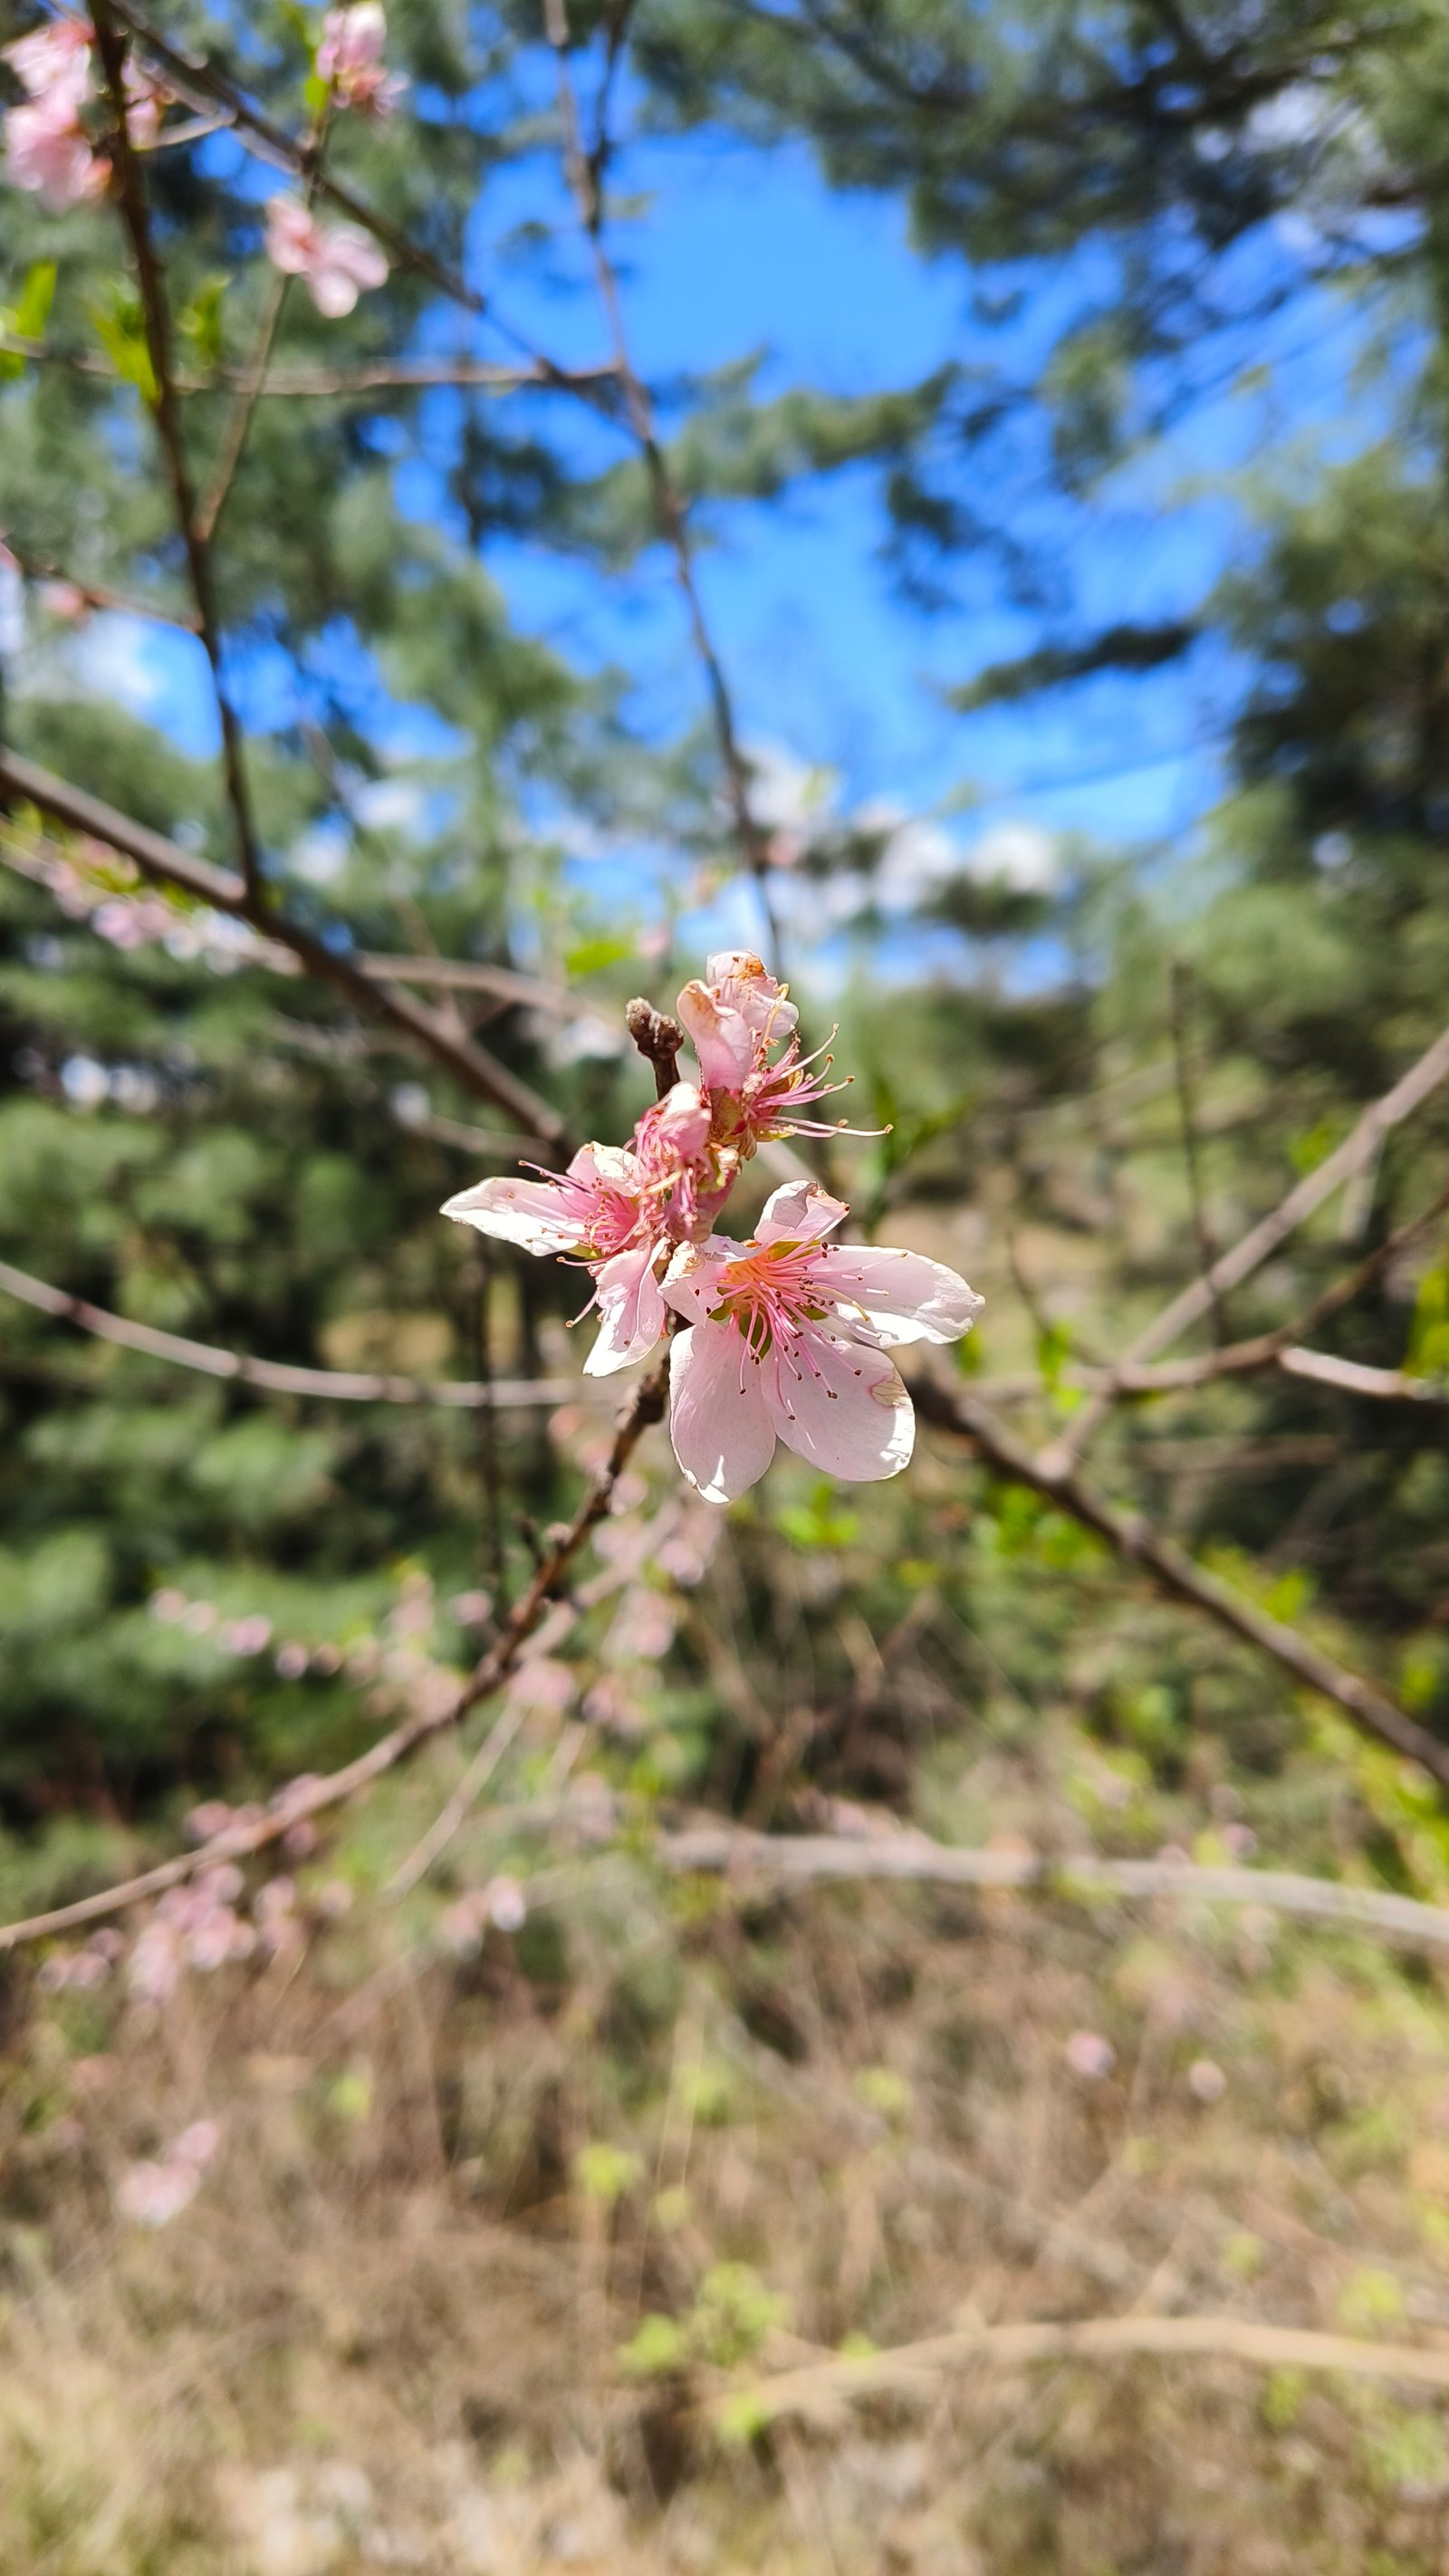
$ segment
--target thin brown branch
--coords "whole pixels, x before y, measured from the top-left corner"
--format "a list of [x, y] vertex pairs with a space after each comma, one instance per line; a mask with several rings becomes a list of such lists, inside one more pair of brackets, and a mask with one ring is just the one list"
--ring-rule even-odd
[[[259, 399], [327, 399], [387, 390], [472, 389], [500, 394], [542, 388], [587, 397], [618, 380], [612, 363], [566, 370], [544, 359], [514, 365], [462, 358], [381, 361], [348, 370], [283, 366], [268, 370], [258, 389]], [[98, 352], [64, 349], [0, 331], [0, 352], [116, 383], [123, 381], [114, 366]], [[187, 398], [244, 389], [251, 371], [227, 365], [203, 376], [173, 372], [173, 392]]]
[[969, 2326], [874, 2354], [831, 2358], [772, 2375], [716, 2396], [708, 2411], [718, 2419], [746, 2406], [751, 2422], [809, 2415], [849, 2397], [932, 2383], [941, 2372], [985, 2362], [998, 2371], [1031, 2364], [1139, 2358], [1238, 2360], [1255, 2368], [1328, 2373], [1449, 2389], [1449, 2349], [1375, 2342], [1305, 2329], [1276, 2326], [1230, 2315], [1162, 2316], [1131, 2314], [1086, 2320]]
[[273, 345], [290, 283], [288, 273], [277, 271], [270, 278], [253, 358], [245, 373], [208, 488], [196, 511], [196, 533], [202, 545], [210, 544], [239, 468], [255, 408], [262, 392]]
[[109, 1344], [206, 1376], [269, 1393], [334, 1400], [486, 1410], [552, 1405], [586, 1396], [589, 1391], [570, 1380], [422, 1381], [391, 1373], [334, 1371], [267, 1361], [223, 1347], [203, 1343], [117, 1316], [0, 1260], [0, 1292]]
[[[267, 292], [253, 356], [243, 376], [238, 399], [224, 437], [209, 485], [197, 511], [197, 532], [202, 544], [209, 544], [224, 509], [243, 457], [251, 424], [269, 367], [273, 348], [292, 280], [288, 272], [274, 271]], [[306, 171], [301, 200], [310, 211], [321, 183], [334, 94], [329, 84], [322, 107], [314, 119], [302, 148]]]
[[498, 1719], [427, 1832], [423, 1835], [389, 1879], [384, 1893], [395, 1900], [408, 1893], [427, 1873], [433, 1863], [459, 1831], [521, 1729], [529, 1712], [520, 1700]]
[[603, 202], [599, 179], [611, 147], [602, 121], [592, 156], [585, 150], [571, 65], [567, 0], [543, 0], [545, 30], [556, 60], [566, 171], [593, 260], [597, 287], [608, 324], [626, 415], [646, 470], [659, 532], [672, 556], [696, 655], [705, 677], [737, 843], [744, 862], [754, 876], [776, 972], [780, 965], [780, 937], [768, 886], [769, 861], [766, 839], [750, 808], [750, 768], [741, 749], [730, 692], [706, 617], [696, 578], [685, 502], [675, 483], [658, 434], [650, 395], [631, 360], [617, 276], [603, 239]]
[[239, 878], [185, 851], [157, 833], [0, 745], [0, 787], [132, 859], [144, 875], [163, 885], [176, 886], [221, 911], [242, 920], [291, 952], [305, 973], [332, 986], [366, 1015], [384, 1020], [433, 1057], [471, 1093], [501, 1108], [531, 1137], [556, 1150], [565, 1143], [564, 1121], [545, 1100], [475, 1040], [459, 1034], [437, 1015], [411, 1000], [391, 981], [373, 981], [347, 949], [301, 929], [265, 902], [255, 901]]
[[617, 1429], [608, 1460], [591, 1481], [574, 1518], [546, 1552], [495, 1641], [455, 1696], [441, 1708], [423, 1710], [402, 1722], [357, 1759], [331, 1774], [290, 1784], [260, 1819], [227, 1829], [188, 1853], [180, 1854], [128, 1880], [42, 1914], [0, 1928], [0, 1953], [110, 1917], [192, 1878], [221, 1861], [245, 1859], [279, 1841], [295, 1824], [336, 1808], [412, 1757], [423, 1744], [453, 1727], [506, 1681], [591, 1532], [609, 1514], [618, 1480], [645, 1430], [664, 1417], [668, 1368], [661, 1364], [640, 1381]]
[[[357, 951], [351, 957], [358, 972], [370, 982], [384, 985], [416, 983], [437, 988], [479, 992], [504, 1003], [514, 1003], [548, 1016], [571, 1020], [590, 1019], [616, 1033], [618, 1024], [615, 1015], [562, 987], [486, 961], [451, 959], [412, 954]], [[36, 883], [47, 883], [43, 849], [26, 851], [12, 840], [0, 844], [0, 860]], [[269, 972], [300, 973], [297, 958], [270, 939], [271, 913], [267, 914], [269, 929], [251, 962], [265, 964]], [[531, 1139], [493, 1135], [469, 1130], [453, 1141], [483, 1142], [487, 1150], [515, 1146], [521, 1149]]]
[[341, 397], [373, 391], [445, 388], [476, 389], [500, 394], [538, 388], [586, 396], [617, 381], [617, 369], [611, 364], [565, 370], [546, 360], [511, 366], [478, 360], [442, 358], [381, 362], [346, 371], [279, 367], [268, 374], [261, 389], [264, 399]]
[[1230, 1339], [1222, 1294], [1211, 1284], [1216, 1252], [1206, 1218], [1199, 1144], [1197, 1105], [1187, 1026], [1187, 969], [1174, 959], [1169, 976], [1170, 1018], [1181, 1141], [1200, 1272], [1209, 1297], [1214, 1341], [1221, 1346]]
[[56, 583], [72, 593], [86, 610], [117, 613], [165, 625], [196, 636], [201, 632], [196, 614], [172, 608], [75, 577], [52, 559], [37, 555], [19, 545], [13, 535], [7, 533], [5, 544], [26, 580], [39, 584]]
[[1407, 1402], [1443, 1406], [1449, 1403], [1449, 1383], [1371, 1366], [1293, 1345], [1278, 1354], [1278, 1366], [1287, 1374], [1375, 1400]]
[[[1449, 1078], [1449, 1033], [1446, 1029], [1386, 1094], [1366, 1108], [1345, 1142], [1293, 1188], [1277, 1206], [1213, 1264], [1206, 1276], [1183, 1290], [1128, 1348], [1115, 1374], [1119, 1380], [1127, 1367], [1156, 1357], [1211, 1308], [1212, 1299], [1234, 1289], [1262, 1265], [1356, 1171], [1390, 1131], [1404, 1121]], [[1110, 1394], [1096, 1395], [1044, 1454], [1043, 1465], [1053, 1470], [1068, 1468], [1081, 1455], [1110, 1410]]]
[[117, 26], [110, 0], [90, 0], [90, 10], [111, 107], [115, 180], [135, 268], [153, 380], [152, 409], [171, 486], [179, 532], [183, 541], [202, 642], [210, 668], [222, 738], [223, 768], [243, 880], [250, 898], [259, 908], [265, 899], [261, 865], [239, 725], [224, 679], [209, 556], [197, 515], [171, 372], [171, 328], [163, 273], [154, 245], [140, 166], [131, 144], [125, 87], [126, 43]]
[[655, 1847], [657, 1857], [672, 1872], [728, 1875], [789, 1887], [831, 1882], [889, 1881], [999, 1890], [1034, 1890], [1079, 1902], [1104, 1893], [1125, 1898], [1264, 1907], [1273, 1912], [1365, 1930], [1396, 1946], [1449, 1952], [1449, 1910], [1381, 1890], [1275, 1870], [1196, 1865], [1186, 1861], [1130, 1860], [945, 1845], [915, 1830], [865, 1835], [768, 1835], [724, 1823], [662, 1835]]
[[1342, 1708], [1358, 1728], [1418, 1764], [1444, 1788], [1449, 1789], [1449, 1746], [1434, 1738], [1376, 1686], [1336, 1663], [1322, 1650], [1205, 1571], [1172, 1541], [1158, 1535], [1142, 1515], [1119, 1508], [1079, 1478], [1070, 1465], [1051, 1465], [1010, 1434], [976, 1398], [919, 1375], [908, 1383], [917, 1406], [926, 1421], [972, 1441], [981, 1456], [1004, 1476], [1042, 1495], [1104, 1540], [1117, 1553], [1148, 1572], [1163, 1591], [1203, 1613], [1231, 1635], [1267, 1654], [1298, 1683]]
[[[1426, 1209], [1391, 1232], [1385, 1241], [1281, 1328], [1180, 1361], [1137, 1364], [1125, 1362], [1106, 1368], [1068, 1361], [1062, 1372], [1064, 1382], [1115, 1403], [1122, 1398], [1157, 1396], [1201, 1387], [1229, 1375], [1251, 1374], [1279, 1364], [1291, 1373], [1349, 1386], [1361, 1393], [1423, 1401], [1436, 1401], [1435, 1382], [1301, 1352], [1301, 1338], [1348, 1304], [1414, 1240], [1449, 1209], [1449, 1190], [1446, 1186]], [[977, 1382], [976, 1395], [989, 1402], [1022, 1402], [1041, 1395], [1041, 1376], [1025, 1374]]]

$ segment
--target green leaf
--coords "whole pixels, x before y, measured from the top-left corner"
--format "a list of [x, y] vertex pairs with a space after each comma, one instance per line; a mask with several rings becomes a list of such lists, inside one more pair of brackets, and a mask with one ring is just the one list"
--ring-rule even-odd
[[57, 276], [57, 264], [49, 259], [34, 262], [26, 275], [18, 303], [7, 325], [17, 336], [37, 342], [43, 341], [53, 303]]
[[643, 2168], [638, 2155], [606, 2141], [595, 2141], [582, 2148], [575, 2157], [573, 2167], [575, 2179], [584, 2197], [606, 2208], [611, 2207], [641, 2178]]
[[303, 96], [305, 105], [314, 119], [320, 116], [326, 108], [331, 94], [330, 85], [314, 71], [308, 78], [304, 86]]
[[219, 366], [223, 352], [222, 316], [224, 299], [229, 281], [225, 275], [217, 273], [207, 277], [179, 319], [178, 331], [190, 348], [201, 372], [211, 373]]
[[135, 385], [149, 405], [156, 402], [158, 389], [144, 333], [138, 297], [126, 289], [115, 289], [109, 308], [98, 305], [88, 307], [88, 316], [120, 379]]
[[621, 962], [635, 954], [635, 944], [632, 938], [606, 934], [581, 941], [567, 952], [565, 959], [566, 972], [573, 977], [589, 975]]
[[622, 2368], [632, 2376], [645, 2378], [665, 2375], [679, 2368], [685, 2358], [687, 2339], [684, 2329], [675, 2321], [657, 2312], [645, 2315], [630, 2342], [621, 2348], [619, 2357]]

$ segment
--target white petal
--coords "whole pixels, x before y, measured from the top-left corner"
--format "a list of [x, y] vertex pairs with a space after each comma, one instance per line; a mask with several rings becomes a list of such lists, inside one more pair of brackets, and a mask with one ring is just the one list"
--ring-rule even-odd
[[849, 1213], [848, 1205], [833, 1198], [817, 1180], [789, 1182], [774, 1190], [767, 1202], [755, 1232], [757, 1242], [817, 1240], [832, 1230]]
[[491, 1236], [516, 1244], [537, 1256], [574, 1250], [584, 1239], [584, 1227], [555, 1182], [531, 1182], [509, 1176], [491, 1178], [450, 1198], [441, 1213]]
[[761, 1365], [750, 1358], [736, 1326], [701, 1323], [677, 1334], [670, 1347], [671, 1404], [670, 1429], [677, 1460], [687, 1480], [711, 1503], [724, 1504], [736, 1499], [763, 1475], [773, 1455], [776, 1435], [764, 1402]]
[[583, 1372], [595, 1377], [610, 1374], [649, 1355], [663, 1332], [667, 1311], [652, 1266], [654, 1247], [646, 1245], [622, 1252], [600, 1267], [596, 1275], [601, 1327]]
[[780, 1347], [778, 1368], [772, 1354], [763, 1367], [765, 1401], [777, 1433], [787, 1446], [825, 1473], [847, 1481], [873, 1481], [895, 1476], [909, 1463], [914, 1443], [914, 1413], [911, 1400], [894, 1366], [885, 1353], [862, 1345], [838, 1343], [817, 1330], [807, 1330]]
[[886, 1347], [924, 1340], [941, 1344], [958, 1339], [972, 1328], [985, 1300], [950, 1268], [911, 1251], [852, 1245], [826, 1247], [822, 1258], [828, 1287], [847, 1305], [861, 1307], [869, 1318], [872, 1337]]

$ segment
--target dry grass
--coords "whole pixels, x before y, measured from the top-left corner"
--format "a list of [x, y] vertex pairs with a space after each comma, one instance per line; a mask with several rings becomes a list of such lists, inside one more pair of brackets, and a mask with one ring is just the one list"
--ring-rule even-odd
[[[1449, 2458], [1436, 2397], [1206, 2360], [1122, 2359], [952, 2371], [838, 2406], [818, 2422], [758, 2427], [748, 2393], [771, 2370], [981, 2321], [1207, 2311], [1449, 2348], [1449, 2025], [1440, 1973], [1345, 1933], [1024, 1898], [868, 1887], [745, 1898], [708, 1883], [662, 1884], [643, 1861], [580, 1848], [522, 1934], [463, 1962], [439, 1956], [426, 1910], [314, 1926], [305, 1954], [189, 1980], [162, 2014], [112, 1997], [15, 1995], [3, 2113], [5, 2297], [0, 2415], [0, 2565], [35, 2576], [293, 2576], [387, 2565], [439, 2570], [920, 2570], [1180, 2570], [1187, 2576], [1449, 2568]], [[119, 2175], [203, 2113], [224, 2123], [225, 2145], [192, 2205], [157, 2234], [116, 2218]], [[1111, 2043], [1109, 2074], [1074, 2074], [1066, 2042], [1084, 2029]], [[703, 2401], [733, 2395], [721, 2434]]]

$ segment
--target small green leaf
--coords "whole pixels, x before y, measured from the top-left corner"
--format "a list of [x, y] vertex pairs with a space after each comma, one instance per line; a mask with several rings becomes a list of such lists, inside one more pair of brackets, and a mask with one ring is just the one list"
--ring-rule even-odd
[[19, 337], [37, 342], [43, 341], [53, 303], [58, 269], [54, 261], [42, 260], [33, 264], [26, 275], [18, 303], [7, 325]]
[[573, 977], [586, 976], [621, 962], [635, 954], [635, 944], [632, 939], [606, 934], [581, 941], [568, 951], [565, 960], [566, 972]]
[[223, 352], [222, 316], [223, 303], [229, 281], [223, 274], [214, 274], [207, 277], [179, 319], [178, 330], [190, 347], [201, 371], [210, 373], [219, 366]]
[[143, 329], [138, 298], [127, 290], [116, 289], [109, 307], [93, 305], [88, 308], [89, 317], [121, 380], [134, 384], [148, 403], [155, 404], [158, 390]]
[[607, 2141], [597, 2141], [586, 2146], [575, 2156], [573, 2168], [575, 2179], [584, 2197], [606, 2208], [611, 2207], [640, 2179], [643, 2169], [638, 2156]]
[[723, 2401], [717, 2418], [721, 2435], [726, 2444], [743, 2446], [753, 2441], [770, 2423], [771, 2411], [764, 2393], [759, 2390], [745, 2390], [733, 2394]]
[[660, 2313], [650, 2313], [644, 2317], [630, 2342], [621, 2349], [619, 2356], [621, 2367], [632, 2376], [644, 2378], [663, 2376], [679, 2368], [685, 2357], [687, 2338], [682, 2325]]
[[315, 119], [325, 111], [330, 95], [330, 84], [314, 71], [308, 78], [304, 86], [303, 97], [308, 112]]

